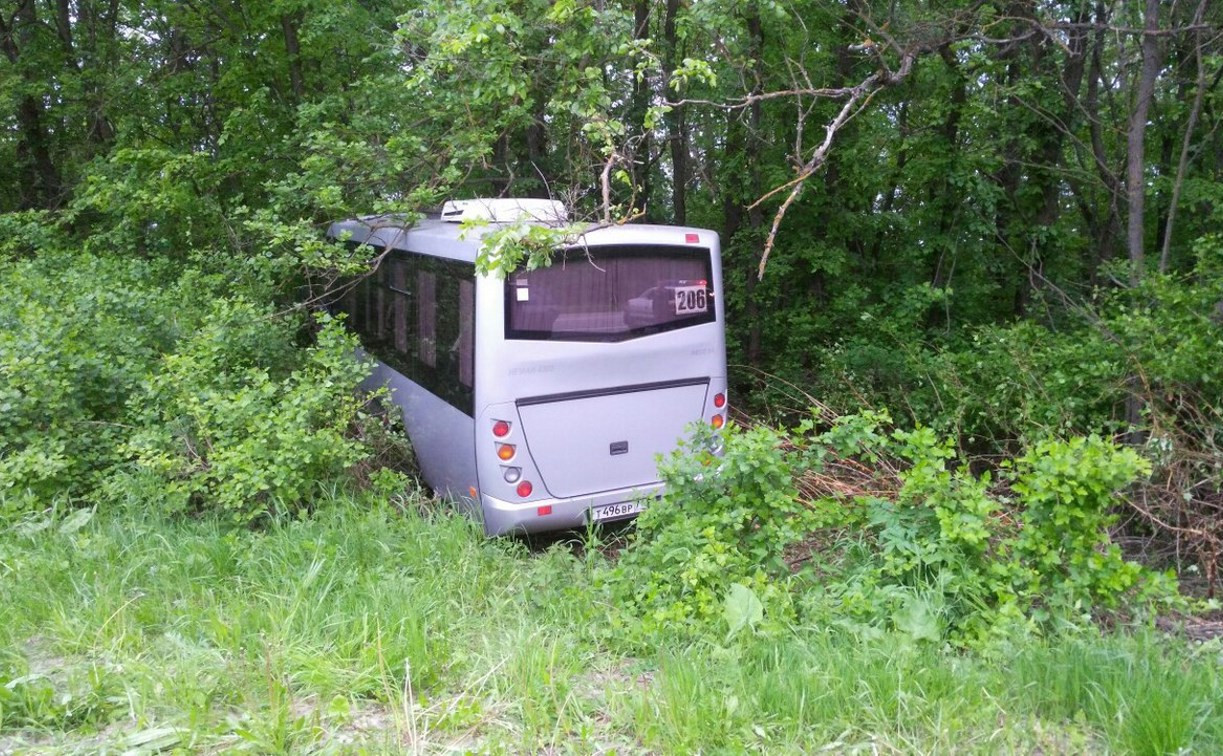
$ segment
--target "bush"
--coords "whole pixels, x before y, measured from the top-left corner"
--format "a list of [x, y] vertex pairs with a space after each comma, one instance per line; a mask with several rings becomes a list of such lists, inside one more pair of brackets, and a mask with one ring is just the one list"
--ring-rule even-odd
[[170, 510], [220, 508], [245, 521], [269, 510], [308, 507], [319, 483], [333, 481], [364, 454], [363, 447], [346, 435], [360, 405], [354, 391], [368, 370], [353, 359], [354, 342], [335, 323], [322, 319], [308, 349], [300, 348], [303, 320], [237, 293], [228, 279], [192, 268], [172, 276], [165, 267], [145, 261], [46, 251], [36, 258], [12, 263], [0, 276], [7, 297], [0, 307], [0, 482], [0, 510], [37, 510], [64, 499], [106, 506], [123, 499]]
[[322, 316], [316, 344], [300, 353], [292, 347], [293, 322], [275, 318], [270, 308], [241, 300], [219, 301], [198, 331], [163, 358], [160, 368], [133, 410], [141, 427], [126, 446], [135, 459], [136, 480], [153, 478], [164, 492], [164, 504], [170, 511], [222, 509], [241, 522], [276, 511], [296, 511], [309, 505], [318, 492], [318, 483], [335, 479], [365, 455], [361, 446], [345, 434], [362, 404], [354, 391], [370, 368], [354, 359], [355, 339], [335, 322]]
[[[1136, 453], [1094, 436], [1039, 442], [992, 478], [988, 472], [978, 475], [957, 454], [950, 439], [940, 439], [928, 428], [876, 434], [856, 449], [840, 449], [856, 457], [876, 461], [877, 469], [894, 469], [878, 461], [893, 459], [899, 486], [894, 497], [857, 497], [869, 514], [869, 538], [843, 555], [836, 567], [854, 576], [843, 590], [842, 605], [868, 624], [893, 627], [921, 637], [977, 642], [1008, 635], [1018, 627], [1034, 631], [1090, 622], [1094, 613], [1119, 607], [1122, 598], [1139, 597], [1131, 608], [1138, 612], [1153, 599], [1170, 598], [1175, 592], [1163, 577], [1124, 560], [1109, 534], [1115, 519], [1115, 495], [1150, 468]], [[825, 444], [836, 430], [813, 438], [812, 445]], [[837, 425], [855, 424], [856, 418], [844, 418]]]
[[10, 508], [45, 506], [53, 497], [88, 497], [103, 470], [118, 461], [117, 448], [131, 426], [125, 405], [156, 361], [158, 354], [172, 343], [182, 318], [176, 290], [155, 265], [144, 262], [64, 254], [51, 254], [7, 266], [0, 278], [5, 297], [0, 309], [0, 469], [0, 495]]
[[[1136, 611], [1176, 594], [1170, 580], [1125, 560], [1110, 537], [1116, 493], [1150, 468], [1136, 453], [1094, 436], [1040, 442], [993, 475], [974, 473], [949, 440], [926, 428], [890, 429], [886, 412], [841, 417], [823, 432], [811, 420], [789, 434], [762, 427], [714, 433], [704, 429], [661, 469], [668, 493], [641, 516], [637, 533], [610, 578], [616, 600], [638, 619], [641, 632], [712, 632], [726, 619], [732, 632], [747, 626], [762, 629], [792, 621], [845, 626], [862, 633], [899, 632], [915, 640], [978, 644], [1024, 632], [1041, 632], [1090, 623], [1097, 613], [1121, 608], [1123, 599], [1135, 599], [1126, 609]], [[709, 451], [715, 442], [726, 445], [721, 460]], [[856, 470], [857, 479], [837, 477]]]
[[[785, 580], [789, 573], [783, 550], [806, 535], [811, 518], [792, 486], [791, 460], [779, 450], [785, 435], [763, 426], [744, 431], [731, 425], [717, 432], [700, 423], [691, 439], [659, 467], [667, 492], [638, 518], [635, 534], [610, 579], [619, 604], [642, 619], [645, 633], [661, 629], [697, 631], [723, 616], [730, 601], [763, 602], [761, 610], [774, 624], [788, 618], [790, 610]], [[719, 446], [724, 447], [720, 459], [712, 452]], [[734, 587], [750, 589], [750, 595]]]

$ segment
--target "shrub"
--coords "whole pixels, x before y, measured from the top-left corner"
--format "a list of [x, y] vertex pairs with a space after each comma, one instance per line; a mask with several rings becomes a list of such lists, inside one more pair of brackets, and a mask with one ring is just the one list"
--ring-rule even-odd
[[[619, 604], [642, 619], [646, 633], [661, 629], [697, 631], [723, 616], [728, 597], [737, 596], [741, 602], [762, 601], [765, 615], [775, 623], [784, 620], [790, 612], [785, 580], [789, 572], [783, 550], [807, 534], [810, 515], [793, 490], [791, 460], [779, 450], [785, 435], [763, 426], [745, 430], [730, 426], [717, 432], [700, 424], [686, 443], [659, 467], [667, 492], [638, 518], [636, 531], [610, 579]], [[753, 596], [732, 589], [735, 585], [749, 588]], [[720, 445], [723, 450], [720, 458], [712, 452]]]
[[105, 506], [121, 500], [163, 506], [172, 511], [218, 507], [245, 521], [267, 510], [308, 507], [318, 484], [332, 481], [365, 452], [347, 433], [359, 405], [354, 392], [367, 370], [353, 359], [354, 342], [335, 323], [322, 319], [309, 348], [300, 348], [303, 321], [298, 315], [277, 313], [247, 286], [238, 294], [230, 279], [194, 268], [172, 274], [166, 266], [144, 261], [46, 250], [37, 258], [13, 262], [0, 275], [6, 297], [0, 310], [0, 512], [39, 509], [64, 499]]
[[[308, 506], [318, 492], [318, 483], [334, 479], [365, 455], [361, 446], [346, 435], [362, 403], [353, 390], [368, 373], [368, 366], [353, 359], [355, 340], [334, 321], [320, 316], [317, 343], [303, 352], [293, 348], [294, 322], [273, 316], [270, 308], [241, 300], [218, 301], [199, 332], [184, 340], [162, 363], [134, 410], [141, 426], [126, 446], [135, 459], [135, 481], [155, 480], [164, 490], [164, 504], [170, 511], [220, 509], [245, 522], [275, 511], [295, 511]], [[121, 480], [132, 481], [130, 471]]]
[[[668, 492], [641, 516], [637, 533], [610, 577], [616, 600], [638, 619], [641, 632], [716, 632], [724, 616], [732, 631], [751, 626], [761, 629], [791, 621], [846, 626], [860, 633], [899, 632], [915, 640], [981, 644], [1022, 632], [1040, 632], [1090, 622], [1096, 612], [1120, 608], [1122, 598], [1134, 598], [1133, 611], [1175, 595], [1171, 582], [1126, 560], [1110, 539], [1115, 494], [1150, 467], [1133, 451], [1096, 437], [1041, 441], [996, 474], [975, 474], [948, 439], [927, 428], [890, 429], [886, 412], [841, 417], [821, 432], [811, 420], [789, 434], [763, 427], [717, 433], [703, 429], [661, 468]], [[725, 443], [720, 460], [710, 450], [714, 443]], [[857, 471], [857, 479], [836, 478], [848, 470]], [[794, 577], [791, 566], [802, 564], [803, 572]]]
[[[824, 592], [841, 593], [842, 605], [863, 622], [916, 632], [919, 637], [944, 636], [969, 643], [1009, 634], [1018, 626], [1032, 630], [1089, 622], [1093, 612], [1115, 608], [1140, 585], [1148, 591], [1134, 607], [1139, 610], [1150, 599], [1168, 598], [1174, 593], [1162, 577], [1124, 559], [1110, 536], [1116, 494], [1150, 468], [1135, 452], [1094, 436], [1039, 442], [998, 472], [997, 481], [987, 472], [977, 475], [955, 451], [951, 439], [941, 439], [928, 428], [871, 435], [856, 448], [840, 448], [853, 456], [894, 460], [899, 486], [894, 497], [858, 496], [869, 514], [868, 538], [842, 554], [838, 567], [850, 586]], [[829, 442], [836, 429], [806, 442], [818, 447]], [[843, 418], [837, 425], [855, 424], [855, 418]]]
[[154, 265], [142, 261], [105, 259], [64, 253], [11, 264], [0, 277], [6, 300], [0, 307], [0, 455], [0, 495], [10, 508], [44, 506], [55, 496], [84, 497], [92, 491], [101, 472], [118, 460], [116, 448], [131, 426], [125, 404], [157, 359], [157, 355], [173, 341], [176, 322], [181, 321], [175, 289]]

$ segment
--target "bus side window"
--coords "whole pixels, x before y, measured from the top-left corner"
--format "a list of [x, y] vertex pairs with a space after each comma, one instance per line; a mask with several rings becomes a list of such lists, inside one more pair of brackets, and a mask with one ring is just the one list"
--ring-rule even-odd
[[351, 319], [350, 324], [353, 329], [363, 341], [365, 340], [368, 320], [367, 315], [368, 287], [366, 279], [361, 279], [353, 283], [348, 296], [348, 300], [351, 306], [349, 310]]
[[346, 321], [348, 328], [356, 332], [357, 292], [357, 287], [353, 282], [349, 282], [344, 285], [344, 289], [340, 299], [338, 300], [339, 310], [347, 316]]
[[418, 348], [417, 352], [419, 360], [430, 368], [436, 367], [436, 277], [434, 273], [421, 270], [417, 275], [417, 285], [418, 315], [417, 326]]
[[390, 280], [392, 302], [391, 313], [394, 350], [406, 356], [409, 352], [409, 326], [407, 318], [408, 305], [407, 298], [407, 278], [405, 264], [399, 260], [392, 260]]
[[459, 281], [459, 325], [460, 331], [458, 343], [458, 376], [461, 384], [472, 388], [474, 380], [474, 281], [464, 279]]
[[375, 291], [377, 284], [373, 277], [367, 275], [362, 280], [360, 297], [362, 309], [361, 322], [360, 328], [371, 343], [376, 334], [376, 324], [379, 314], [375, 307]]
[[379, 266], [372, 284], [374, 297], [373, 306], [374, 340], [379, 344], [383, 343], [387, 336], [387, 322], [389, 314], [388, 299], [389, 293], [386, 289], [387, 278], [385, 266]]

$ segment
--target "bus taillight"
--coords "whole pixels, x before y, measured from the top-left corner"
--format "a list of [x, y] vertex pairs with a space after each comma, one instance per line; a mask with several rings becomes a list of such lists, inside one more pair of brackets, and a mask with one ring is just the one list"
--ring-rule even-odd
[[507, 461], [513, 458], [515, 454], [515, 446], [510, 444], [499, 444], [497, 447], [497, 454], [500, 459], [504, 461]]
[[723, 427], [724, 421], [724, 417], [720, 414], [718, 414], [713, 416], [711, 420], [711, 424], [714, 429], [719, 429]]
[[517, 486], [516, 492], [520, 498], [526, 498], [530, 496], [533, 490], [533, 486], [529, 481], [523, 480]]
[[493, 423], [492, 431], [494, 435], [499, 438], [503, 438], [509, 434], [511, 427], [507, 421], [502, 420], [498, 420]]
[[721, 408], [725, 406], [726, 402], [726, 397], [724, 393], [719, 393], [715, 395], [713, 402], [716, 408]]

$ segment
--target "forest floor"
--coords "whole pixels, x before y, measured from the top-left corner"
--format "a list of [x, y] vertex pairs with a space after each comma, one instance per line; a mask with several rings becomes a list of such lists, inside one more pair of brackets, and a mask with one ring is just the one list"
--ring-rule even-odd
[[417, 505], [404, 509], [337, 496], [312, 518], [245, 530], [211, 518], [174, 520], [124, 511], [20, 519], [0, 528], [0, 753], [201, 751], [320, 752], [692, 752], [699, 751], [948, 753], [953, 752], [1217, 752], [1223, 748], [1223, 648], [1218, 640], [1195, 644], [1151, 629], [1018, 642], [1002, 653], [971, 652], [881, 635], [868, 638], [827, 627], [796, 627], [783, 634], [721, 643], [623, 642], [598, 585], [609, 564], [603, 550], [485, 538], [467, 521]]

